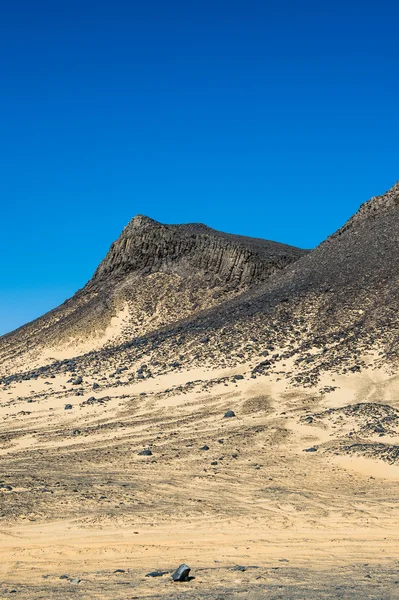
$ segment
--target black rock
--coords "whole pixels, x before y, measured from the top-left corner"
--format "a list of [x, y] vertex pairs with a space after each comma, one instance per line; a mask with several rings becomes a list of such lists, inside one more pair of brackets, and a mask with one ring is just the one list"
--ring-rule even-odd
[[67, 404], [64, 406], [64, 410], [71, 410], [73, 408], [72, 405], [73, 404]]
[[94, 382], [92, 388], [94, 390], [99, 388], [100, 386], [98, 383]]
[[158, 570], [156, 571], [150, 572], [146, 574], [146, 577], [151, 577], [155, 578], [156, 577], [160, 577], [168, 573], [165, 571]]
[[302, 451], [306, 452], [316, 452], [317, 450], [317, 448], [315, 447], [309, 447], [311, 448], [307, 448]]
[[172, 575], [172, 577], [173, 581], [177, 582], [181, 582], [188, 581], [190, 570], [191, 570], [189, 566], [183, 563], [178, 568]]
[[205, 451], [209, 450], [209, 447], [206, 445], [204, 445], [204, 446], [200, 448], [200, 450], [204, 450]]
[[117, 569], [113, 572], [116, 573], [125, 573], [125, 570], [121, 569]]
[[148, 449], [144, 449], [137, 454], [140, 456], [152, 456], [152, 451]]
[[74, 385], [78, 385], [82, 383], [83, 382], [83, 378], [80, 376], [71, 383]]
[[231, 418], [236, 416], [234, 412], [235, 411], [229, 410], [224, 414], [224, 418]]
[[241, 565], [237, 565], [231, 568], [232, 571], [239, 571], [243, 572], [246, 571], [246, 567]]

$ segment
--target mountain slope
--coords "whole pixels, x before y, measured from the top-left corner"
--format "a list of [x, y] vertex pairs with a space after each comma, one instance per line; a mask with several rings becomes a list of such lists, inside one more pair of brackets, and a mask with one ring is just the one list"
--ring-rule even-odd
[[390, 191], [365, 203], [346, 225], [310, 253], [258, 288], [229, 303], [222, 311], [214, 310], [194, 326], [204, 331], [225, 331], [224, 335], [236, 343], [232, 346], [238, 348], [255, 336], [259, 340], [248, 355], [260, 354], [267, 344], [286, 349], [286, 353], [295, 353], [301, 361], [296, 366], [311, 373], [310, 382], [322, 371], [346, 363], [348, 368], [358, 368], [366, 351], [382, 352], [379, 361], [392, 362], [398, 359], [399, 259], [399, 186], [397, 183]]

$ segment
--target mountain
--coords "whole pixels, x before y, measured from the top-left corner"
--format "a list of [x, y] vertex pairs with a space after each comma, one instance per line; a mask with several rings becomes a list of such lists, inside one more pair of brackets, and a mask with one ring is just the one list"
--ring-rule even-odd
[[289, 358], [293, 364], [290, 374], [299, 383], [314, 384], [322, 371], [360, 370], [368, 364], [367, 354], [373, 355], [374, 364], [391, 363], [397, 357], [398, 295], [399, 184], [391, 190], [366, 202], [345, 225], [311, 252], [273, 242], [222, 233], [200, 224], [164, 225], [140, 215], [131, 221], [111, 248], [87, 285], [63, 305], [39, 319], [2, 338], [0, 342], [0, 357], [5, 375], [11, 357], [14, 366], [26, 362], [28, 356], [40, 356], [33, 366], [82, 355], [81, 362], [88, 363], [93, 357], [86, 352], [98, 351], [98, 360], [114, 355], [117, 362], [135, 363], [137, 356], [152, 355], [157, 363], [157, 371], [168, 370], [170, 364], [233, 365], [250, 360], [260, 363], [255, 373], [270, 372]]
[[29, 361], [37, 365], [59, 357], [70, 357], [109, 345], [114, 346], [163, 328], [208, 308], [216, 306], [266, 281], [274, 274], [305, 255], [307, 251], [279, 243], [220, 232], [201, 224], [165, 225], [138, 214], [125, 228], [117, 241], [112, 244], [109, 251], [86, 286], [63, 304], [35, 321], [0, 339], [0, 364], [3, 363], [3, 372], [7, 370], [5, 364], [12, 360], [13, 368]]
[[[295, 361], [290, 374], [299, 383], [314, 384], [321, 372], [330, 370], [361, 369], [366, 366], [365, 353], [372, 353], [374, 362], [391, 362], [397, 355], [398, 262], [399, 210], [399, 185], [385, 194], [371, 199], [338, 231], [310, 253], [289, 247], [215, 232], [202, 225], [164, 226], [142, 217], [134, 218], [113, 246], [89, 283], [69, 301], [52, 313], [2, 339], [2, 357], [16, 355], [28, 336], [32, 345], [45, 342], [41, 335], [59, 340], [66, 334], [77, 342], [74, 332], [78, 326], [85, 333], [109, 322], [117, 306], [129, 305], [127, 325], [102, 356], [107, 360], [112, 354], [116, 362], [134, 364], [139, 356], [153, 356], [159, 373], [175, 364], [235, 365], [250, 360], [259, 362], [256, 372], [271, 372], [286, 360]], [[84, 364], [90, 362], [92, 355], [80, 358]]]

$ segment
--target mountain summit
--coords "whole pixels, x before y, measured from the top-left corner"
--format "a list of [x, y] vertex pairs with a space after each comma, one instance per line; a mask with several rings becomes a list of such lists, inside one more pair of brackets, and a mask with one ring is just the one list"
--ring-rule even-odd
[[224, 285], [231, 289], [238, 289], [267, 280], [271, 274], [283, 268], [306, 253], [306, 251], [279, 243], [220, 232], [202, 224], [165, 225], [139, 214], [131, 220], [99, 266], [89, 285], [102, 281], [110, 283], [119, 278], [130, 274], [173, 273], [185, 278], [196, 278], [204, 276], [214, 284]]

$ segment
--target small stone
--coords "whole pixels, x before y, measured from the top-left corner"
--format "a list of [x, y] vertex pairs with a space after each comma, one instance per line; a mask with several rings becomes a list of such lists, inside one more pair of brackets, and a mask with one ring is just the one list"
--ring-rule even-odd
[[82, 581], [78, 578], [74, 578], [72, 579], [71, 579], [70, 583], [73, 585], [77, 585]]
[[232, 571], [239, 571], [243, 572], [246, 571], [246, 567], [241, 565], [237, 565], [231, 568]]
[[64, 406], [64, 410], [71, 410], [73, 408], [72, 405], [73, 404], [67, 404]]
[[209, 447], [206, 445], [204, 445], [204, 446], [199, 449], [205, 451], [209, 450]]
[[224, 418], [231, 418], [236, 416], [233, 410], [229, 410], [224, 414]]
[[140, 456], [152, 456], [152, 451], [148, 449], [144, 449], [137, 454]]
[[188, 581], [190, 570], [191, 570], [189, 566], [183, 563], [177, 569], [172, 575], [172, 577], [173, 581], [177, 582], [181, 582]]
[[146, 574], [146, 577], [150, 577], [154, 578], [156, 577], [160, 577], [166, 574], [167, 574], [167, 572], [159, 570], [155, 571], [153, 571]]
[[317, 450], [317, 448], [315, 447], [309, 447], [311, 448], [307, 448], [302, 451], [306, 452], [316, 452]]

